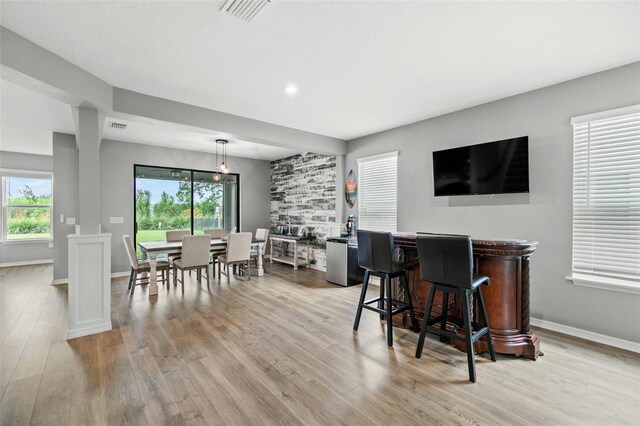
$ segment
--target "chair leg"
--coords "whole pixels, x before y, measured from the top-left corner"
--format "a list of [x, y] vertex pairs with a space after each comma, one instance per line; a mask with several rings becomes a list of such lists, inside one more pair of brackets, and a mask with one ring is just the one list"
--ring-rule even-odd
[[473, 332], [470, 315], [470, 311], [469, 302], [470, 302], [469, 291], [465, 289], [461, 289], [461, 294], [463, 301], [463, 312], [465, 331], [465, 339], [468, 362], [469, 376], [469, 380], [472, 382], [476, 382], [475, 369], [474, 350], [472, 342], [472, 336]]
[[424, 315], [423, 322], [417, 347], [415, 357], [420, 358], [421, 356], [425, 339], [430, 315], [431, 313], [434, 296], [436, 287], [435, 284], [431, 284], [427, 303], [425, 306], [425, 310]]
[[221, 275], [222, 265], [220, 262], [218, 265], [218, 269], [217, 276], [219, 282], [221, 279]]
[[251, 279], [251, 260], [247, 261], [247, 272], [248, 282]]
[[184, 269], [181, 269], [181, 281], [182, 293], [184, 293]]
[[138, 272], [134, 270], [133, 273], [132, 285], [131, 286], [130, 294], [133, 295], [135, 289], [136, 283], [138, 276]]
[[177, 286], [177, 268], [174, 264], [173, 269], [173, 281], [174, 287]]
[[477, 291], [478, 295], [478, 300], [484, 326], [487, 328], [486, 336], [487, 344], [492, 362], [496, 362], [496, 357], [490, 328], [482, 293], [479, 287]]
[[405, 293], [407, 300], [406, 302], [409, 306], [410, 319], [411, 321], [413, 331], [416, 332], [418, 331], [417, 322], [413, 305], [411, 294], [409, 288], [408, 281], [405, 273], [400, 277], [400, 281], [404, 283]]
[[134, 276], [135, 272], [134, 268], [132, 266], [131, 271], [128, 284], [128, 290], [131, 290]]
[[368, 286], [370, 275], [369, 270], [365, 270], [364, 280], [362, 286], [360, 298], [359, 303], [357, 309], [356, 316], [353, 328], [354, 331], [357, 331], [359, 326], [360, 321], [364, 303]]
[[[448, 314], [448, 309], [449, 303], [448, 305], [449, 297], [449, 292], [443, 289], [442, 315], [445, 317], [441, 323], [440, 328], [442, 331], [446, 330], [447, 319], [446, 318]], [[445, 336], [441, 335], [438, 340], [443, 343], [448, 341], [449, 339]]]
[[393, 310], [392, 298], [391, 285], [392, 281], [389, 275], [385, 275], [386, 289], [387, 296], [386, 307], [386, 315], [385, 315], [387, 323], [387, 334], [388, 346], [391, 347], [393, 346], [393, 333], [392, 308]]

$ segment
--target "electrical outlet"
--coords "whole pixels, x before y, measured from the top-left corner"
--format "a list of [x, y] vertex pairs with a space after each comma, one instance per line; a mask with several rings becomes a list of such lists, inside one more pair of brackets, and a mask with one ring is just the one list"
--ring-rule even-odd
[[110, 217], [110, 223], [113, 224], [122, 224], [123, 222], [123, 217]]
[[76, 222], [75, 218], [69, 217], [67, 217], [66, 222], [67, 225], [75, 225], [76, 223]]
[[48, 248], [53, 248], [54, 244], [53, 242], [49, 242], [48, 244]]

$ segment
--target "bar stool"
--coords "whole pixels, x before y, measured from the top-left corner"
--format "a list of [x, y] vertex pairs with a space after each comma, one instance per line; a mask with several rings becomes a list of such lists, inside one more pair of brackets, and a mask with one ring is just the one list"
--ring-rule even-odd
[[[407, 280], [406, 273], [415, 264], [406, 264], [394, 262], [393, 257], [393, 239], [391, 233], [387, 233], [361, 230], [357, 232], [358, 248], [358, 260], [360, 267], [365, 268], [365, 275], [356, 316], [353, 328], [354, 332], [358, 330], [363, 308], [379, 313], [381, 320], [386, 318], [388, 347], [393, 347], [393, 331], [392, 316], [409, 310], [413, 330], [417, 331], [417, 324]], [[371, 276], [376, 276], [380, 278], [380, 296], [376, 298], [365, 301], [369, 281]], [[391, 286], [391, 281], [394, 277], [399, 279], [399, 286], [403, 287], [406, 296], [407, 302], [392, 299]], [[379, 307], [369, 306], [377, 301]]]
[[[472, 383], [476, 381], [473, 344], [485, 335], [490, 355], [492, 361], [496, 361], [492, 338], [482, 293], [480, 289], [480, 285], [489, 285], [489, 277], [473, 273], [473, 267], [472, 244], [469, 236], [444, 235], [430, 235], [426, 236], [418, 236], [416, 240], [422, 280], [432, 282], [425, 310], [424, 318], [415, 356], [420, 359], [422, 352], [425, 338], [427, 331], [437, 334], [442, 337], [465, 341], [468, 361], [469, 378]], [[459, 322], [458, 318], [448, 316], [448, 305], [449, 293], [459, 293], [462, 301], [464, 337], [446, 330], [446, 321]], [[443, 314], [433, 319], [429, 319], [436, 289], [443, 291]], [[477, 295], [479, 310], [484, 326], [471, 321], [470, 306], [473, 295]], [[440, 328], [432, 327], [439, 322]]]

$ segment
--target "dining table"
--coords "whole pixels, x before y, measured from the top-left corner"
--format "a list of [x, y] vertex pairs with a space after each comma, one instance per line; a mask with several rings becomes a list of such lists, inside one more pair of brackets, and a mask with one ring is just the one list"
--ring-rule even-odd
[[[157, 258], [159, 254], [179, 254], [182, 250], [182, 241], [171, 242], [165, 241], [155, 241], [153, 242], [139, 242], [138, 245], [149, 261], [149, 289], [148, 293], [150, 297], [158, 295], [157, 274]], [[257, 276], [264, 276], [263, 257], [266, 240], [253, 238], [251, 245], [256, 248], [257, 254]], [[225, 248], [227, 244], [226, 239], [211, 239], [211, 249]]]

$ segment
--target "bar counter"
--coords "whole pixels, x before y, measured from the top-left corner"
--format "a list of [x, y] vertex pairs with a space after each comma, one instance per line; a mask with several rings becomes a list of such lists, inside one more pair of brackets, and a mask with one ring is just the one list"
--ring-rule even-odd
[[[529, 292], [530, 286], [529, 270], [530, 266], [529, 257], [535, 250], [538, 243], [534, 241], [516, 240], [480, 240], [472, 239], [475, 273], [490, 276], [490, 286], [483, 286], [482, 289], [496, 352], [503, 354], [510, 354], [535, 360], [540, 354], [540, 341], [534, 332], [530, 330]], [[409, 288], [420, 327], [421, 326], [430, 283], [421, 280], [419, 264], [409, 272]], [[394, 242], [396, 246], [395, 256], [398, 261], [417, 261], [416, 233], [394, 233]], [[432, 314], [433, 318], [441, 314], [443, 300], [441, 292], [436, 292]], [[456, 296], [449, 306], [450, 315], [461, 317], [460, 299]], [[394, 320], [394, 325], [410, 329], [411, 323], [407, 312], [403, 317], [398, 315]], [[449, 324], [448, 328], [458, 333], [464, 334], [464, 330], [459, 325]], [[480, 340], [477, 344], [477, 351], [486, 351], [486, 341]], [[475, 301], [471, 309], [475, 317]], [[464, 348], [463, 344], [456, 342], [457, 347]], [[402, 300], [403, 296], [393, 295]], [[473, 321], [480, 322], [477, 317]], [[398, 291], [396, 286], [394, 292]]]

